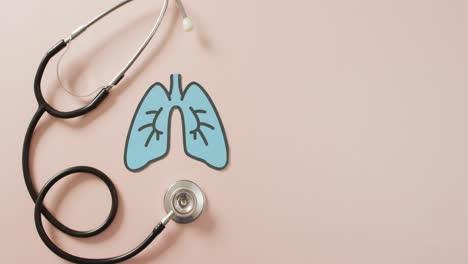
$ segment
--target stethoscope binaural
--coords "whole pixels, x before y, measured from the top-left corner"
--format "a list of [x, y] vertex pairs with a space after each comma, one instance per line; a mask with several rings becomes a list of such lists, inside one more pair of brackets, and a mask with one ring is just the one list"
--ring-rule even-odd
[[[31, 141], [38, 122], [45, 112], [57, 118], [68, 119], [84, 115], [97, 108], [109, 94], [110, 90], [118, 84], [124, 77], [126, 73], [142, 53], [155, 34], [165, 14], [168, 4], [168, 0], [164, 0], [160, 14], [153, 28], [136, 53], [110, 83], [102, 88], [90, 103], [83, 107], [75, 110], [66, 112], [58, 110], [47, 103], [43, 96], [41, 89], [41, 82], [46, 67], [50, 60], [90, 27], [106, 16], [134, 0], [125, 0], [95, 18], [86, 24], [77, 28], [68, 38], [60, 41], [48, 51], [38, 67], [34, 83], [34, 91], [38, 104], [38, 108], [29, 125], [26, 133], [23, 147], [22, 162], [24, 178], [28, 191], [35, 204], [34, 216], [37, 232], [46, 246], [58, 256], [68, 261], [76, 263], [118, 263], [129, 259], [135, 256], [145, 249], [165, 228], [171, 219], [179, 223], [188, 223], [194, 221], [201, 213], [205, 204], [205, 198], [201, 189], [194, 183], [190, 181], [178, 181], [168, 189], [164, 198], [164, 206], [167, 214], [138, 246], [126, 253], [115, 257], [96, 259], [85, 258], [73, 255], [63, 250], [53, 243], [44, 230], [42, 216], [46, 218], [52, 225], [62, 232], [71, 236], [84, 238], [94, 236], [104, 231], [112, 222], [115, 218], [118, 206], [118, 198], [115, 186], [108, 176], [96, 168], [85, 166], [79, 166], [68, 168], [51, 178], [38, 193], [35, 189], [32, 180], [29, 166]], [[52, 186], [64, 178], [77, 173], [84, 173], [94, 175], [105, 183], [111, 194], [112, 205], [109, 214], [103, 224], [93, 230], [85, 231], [80, 231], [72, 229], [62, 223], [51, 214], [43, 204], [45, 198]], [[192, 24], [186, 13], [180, 0], [176, 1], [184, 19], [183, 25], [186, 31], [191, 30]]]

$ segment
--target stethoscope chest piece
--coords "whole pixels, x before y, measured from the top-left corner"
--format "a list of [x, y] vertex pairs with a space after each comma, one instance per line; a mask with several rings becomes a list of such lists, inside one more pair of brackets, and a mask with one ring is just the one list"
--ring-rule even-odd
[[164, 198], [164, 203], [165, 209], [167, 213], [173, 212], [172, 218], [175, 222], [180, 223], [190, 223], [197, 219], [202, 212], [205, 205], [205, 197], [203, 192], [198, 185], [190, 181], [186, 180], [181, 180], [172, 185], [167, 191]]

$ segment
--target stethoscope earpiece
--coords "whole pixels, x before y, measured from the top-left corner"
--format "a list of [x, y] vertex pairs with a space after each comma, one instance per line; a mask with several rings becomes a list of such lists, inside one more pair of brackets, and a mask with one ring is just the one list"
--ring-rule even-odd
[[164, 199], [164, 204], [166, 212], [168, 213], [168, 217], [175, 221], [175, 222], [184, 224], [193, 222], [200, 216], [206, 203], [204, 194], [200, 187], [191, 181], [185, 180], [181, 180], [173, 184], [166, 192]]
[[185, 17], [183, 20], [183, 27], [186, 32], [188, 32], [192, 31], [194, 26], [193, 27], [193, 23], [192, 21], [189, 17]]

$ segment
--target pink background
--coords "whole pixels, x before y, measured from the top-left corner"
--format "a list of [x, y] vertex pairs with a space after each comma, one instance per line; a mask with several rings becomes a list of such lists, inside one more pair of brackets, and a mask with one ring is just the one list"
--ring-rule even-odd
[[[197, 29], [185, 34], [173, 0], [159, 33], [125, 79], [100, 108], [83, 118], [65, 121], [44, 117], [36, 133], [32, 155], [33, 176], [38, 189], [54, 174], [67, 167], [77, 165], [95, 166], [108, 174], [117, 186], [121, 204], [115, 223], [101, 236], [85, 240], [70, 238], [49, 227], [49, 233], [57, 243], [73, 253], [88, 257], [106, 257], [123, 253], [138, 244], [164, 215], [162, 198], [169, 185], [182, 178], [196, 181], [205, 191], [209, 201], [206, 211], [196, 223], [184, 226], [171, 223], [160, 239], [130, 263], [354, 263], [358, 264], [393, 263], [415, 264], [446, 263], [459, 264], [468, 262], [468, 30], [468, 2], [463, 0], [410, 0], [252, 1], [186, 0], [186, 7]], [[0, 195], [2, 263], [65, 263], [43, 245], [34, 228], [33, 205], [24, 185], [21, 168], [21, 149], [24, 133], [36, 107], [32, 84], [37, 65], [47, 49], [74, 29], [117, 2], [113, 0], [97, 1], [26, 0], [4, 2], [1, 12], [1, 83], [3, 87], [1, 108], [2, 134], [0, 153], [3, 167]], [[184, 82], [197, 81], [209, 91], [223, 119], [231, 148], [231, 164], [224, 172], [218, 172], [184, 155], [180, 115], [174, 115], [170, 155], [137, 174], [126, 171], [123, 161], [124, 142], [135, 107], [150, 84], [159, 81], [168, 84], [172, 72], [181, 72]], [[82, 91], [107, 83], [129, 58], [151, 27], [162, 1], [138, 1], [95, 27], [76, 42], [65, 59], [61, 71], [67, 82]], [[45, 203], [65, 223], [80, 229], [90, 229], [101, 223], [109, 210], [110, 200], [105, 185], [89, 176], [67, 180], [55, 188]], [[44, 85], [48, 100], [60, 109], [71, 109], [85, 102], [71, 97], [58, 88], [53, 62], [45, 75]]]

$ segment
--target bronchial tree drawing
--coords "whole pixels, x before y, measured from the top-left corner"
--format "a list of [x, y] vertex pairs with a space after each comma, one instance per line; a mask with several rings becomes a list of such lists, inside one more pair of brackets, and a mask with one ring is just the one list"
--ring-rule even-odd
[[161, 83], [157, 83], [150, 87], [138, 105], [129, 129], [125, 149], [124, 159], [126, 167], [131, 171], [140, 171], [152, 163], [165, 157], [169, 150], [170, 122], [173, 110], [177, 109], [181, 112], [183, 127], [185, 153], [190, 157], [205, 163], [212, 168], [220, 170], [227, 166], [229, 151], [225, 131], [220, 117], [213, 102], [203, 87], [196, 82], [192, 82], [182, 91], [181, 74], [172, 74], [169, 92]]

